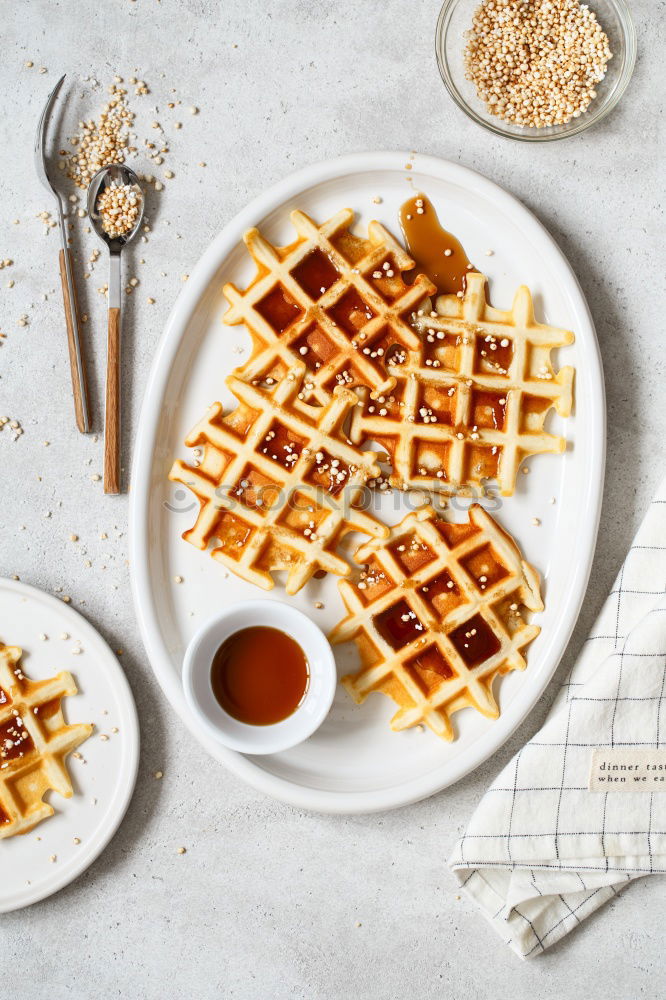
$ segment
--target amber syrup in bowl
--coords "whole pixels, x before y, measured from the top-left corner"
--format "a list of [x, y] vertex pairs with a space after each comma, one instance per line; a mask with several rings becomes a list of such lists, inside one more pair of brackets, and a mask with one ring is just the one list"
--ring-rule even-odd
[[227, 637], [216, 652], [211, 667], [211, 685], [218, 704], [231, 716], [249, 725], [270, 725], [280, 722], [295, 712], [306, 694], [309, 682], [309, 667], [304, 651], [293, 638], [277, 628], [260, 625], [243, 629]]
[[337, 672], [330, 644], [319, 628], [302, 612], [280, 601], [252, 600], [229, 607], [205, 624], [190, 641], [183, 660], [183, 686], [186, 702], [198, 725], [210, 735], [231, 749], [250, 754], [278, 753], [306, 740], [322, 724], [330, 709], [337, 684]]

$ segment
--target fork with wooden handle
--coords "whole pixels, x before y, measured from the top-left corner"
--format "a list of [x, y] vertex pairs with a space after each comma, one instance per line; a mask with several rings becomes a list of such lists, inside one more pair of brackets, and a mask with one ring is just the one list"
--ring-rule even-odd
[[80, 337], [80, 320], [78, 302], [72, 271], [72, 259], [71, 250], [62, 248], [59, 252], [61, 281], [68, 341], [68, 348], [76, 421], [79, 431], [86, 433], [90, 431], [88, 388], [84, 363], [83, 349]]
[[91, 430], [89, 407], [88, 392], [80, 333], [80, 324], [77, 299], [73, 277], [72, 258], [69, 248], [63, 208], [60, 195], [50, 182], [47, 171], [45, 144], [47, 127], [54, 104], [65, 77], [63, 74], [49, 96], [39, 121], [35, 143], [34, 157], [37, 174], [44, 187], [54, 196], [57, 206], [57, 212], [61, 242], [59, 260], [67, 333], [69, 357], [77, 428], [85, 434]]

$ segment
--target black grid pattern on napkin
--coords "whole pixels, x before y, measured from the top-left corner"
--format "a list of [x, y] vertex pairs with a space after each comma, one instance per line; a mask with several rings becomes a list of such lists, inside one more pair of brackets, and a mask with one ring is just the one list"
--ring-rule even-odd
[[[666, 801], [666, 795], [642, 791], [630, 796], [632, 821], [627, 822], [627, 795], [610, 792], [589, 792], [587, 784], [592, 752], [596, 748], [666, 748], [666, 560], [655, 555], [665, 551], [666, 526], [658, 524], [664, 499], [657, 497], [652, 504], [584, 650], [561, 689], [541, 732], [520, 750], [488, 793], [501, 799], [494, 812], [500, 819], [494, 832], [488, 832], [488, 822], [475, 833], [474, 819], [458, 845], [455, 867], [470, 871], [462, 883], [479, 901], [483, 896], [485, 914], [499, 931], [522, 928], [521, 945], [503, 935], [524, 957], [544, 949], [640, 874], [666, 873], [664, 847], [655, 852], [655, 838], [666, 837], [666, 809], [654, 799]], [[508, 909], [505, 902], [506, 873], [518, 869], [529, 874], [534, 888], [534, 899]], [[552, 872], [569, 872], [581, 884], [578, 891], [549, 895], [547, 879]], [[595, 885], [596, 873], [616, 873], [615, 885]], [[530, 925], [533, 946], [525, 947], [525, 923]], [[500, 871], [504, 878], [492, 885]], [[630, 865], [625, 855], [635, 855]]]

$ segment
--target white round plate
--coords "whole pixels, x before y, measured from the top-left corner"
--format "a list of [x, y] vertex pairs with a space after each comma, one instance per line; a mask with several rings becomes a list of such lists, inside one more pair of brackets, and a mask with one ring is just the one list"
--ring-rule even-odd
[[68, 755], [67, 764], [75, 792], [69, 800], [51, 791], [45, 798], [55, 809], [55, 814], [24, 835], [0, 840], [0, 914], [40, 901], [72, 882], [100, 855], [121, 823], [135, 786], [139, 755], [139, 728], [134, 700], [124, 674], [116, 658], [104, 640], [80, 614], [56, 598], [23, 583], [0, 578], [0, 641], [23, 648], [22, 665], [28, 677], [39, 680], [68, 669], [77, 684], [78, 694], [63, 699], [63, 712], [67, 723], [94, 723], [94, 733], [78, 748], [81, 758]]
[[[494, 753], [531, 710], [552, 676], [570, 637], [585, 591], [596, 539], [604, 471], [605, 404], [599, 351], [589, 311], [571, 268], [544, 228], [518, 201], [481, 175], [455, 164], [418, 154], [377, 153], [355, 155], [305, 168], [258, 197], [222, 230], [194, 269], [171, 314], [156, 355], [143, 406], [135, 452], [131, 496], [131, 562], [134, 597], [144, 642], [157, 679], [176, 710], [211, 754], [253, 786], [300, 807], [333, 812], [362, 812], [392, 808], [423, 798], [461, 778]], [[454, 716], [457, 739], [449, 745], [427, 731], [392, 732], [388, 725], [395, 706], [380, 694], [358, 707], [340, 687], [328, 720], [309, 741], [289, 751], [260, 758], [236, 754], [198, 730], [184, 703], [180, 677], [184, 649], [196, 629], [223, 605], [247, 598], [286, 597], [279, 585], [268, 595], [224, 572], [218, 563], [180, 538], [194, 521], [197, 506], [189, 492], [167, 481], [172, 459], [187, 456], [183, 438], [215, 399], [233, 404], [223, 385], [226, 374], [248, 357], [249, 335], [241, 328], [224, 328], [222, 284], [229, 279], [243, 286], [254, 273], [241, 238], [246, 229], [257, 224], [274, 243], [287, 244], [294, 239], [288, 213], [297, 206], [321, 222], [346, 205], [357, 211], [360, 233], [374, 217], [396, 233], [399, 206], [415, 189], [428, 194], [444, 226], [460, 238], [471, 260], [488, 273], [493, 304], [506, 308], [520, 283], [532, 288], [538, 319], [576, 331], [576, 343], [553, 360], [576, 366], [576, 416], [565, 421], [551, 413], [548, 427], [571, 442], [564, 456], [544, 455], [530, 461], [530, 475], [520, 475], [516, 493], [494, 511], [502, 525], [511, 532], [544, 579], [545, 613], [535, 617], [543, 630], [529, 649], [527, 671], [508, 675], [497, 686], [501, 716], [494, 722], [467, 708]], [[335, 578], [312, 582], [291, 600], [327, 632], [344, 613]], [[393, 523], [400, 518], [400, 493], [387, 496], [382, 512]], [[354, 668], [354, 645], [335, 650], [340, 672]]]

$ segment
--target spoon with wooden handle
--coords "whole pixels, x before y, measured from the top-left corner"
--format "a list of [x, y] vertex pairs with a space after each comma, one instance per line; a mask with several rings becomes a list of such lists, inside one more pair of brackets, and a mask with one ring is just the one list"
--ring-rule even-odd
[[120, 460], [120, 407], [121, 401], [120, 378], [121, 328], [121, 251], [138, 233], [143, 217], [144, 199], [137, 175], [124, 164], [115, 164], [103, 168], [94, 175], [88, 189], [88, 212], [96, 233], [109, 248], [108, 319], [107, 364], [105, 401], [104, 474], [104, 493], [117, 494], [121, 492]]

